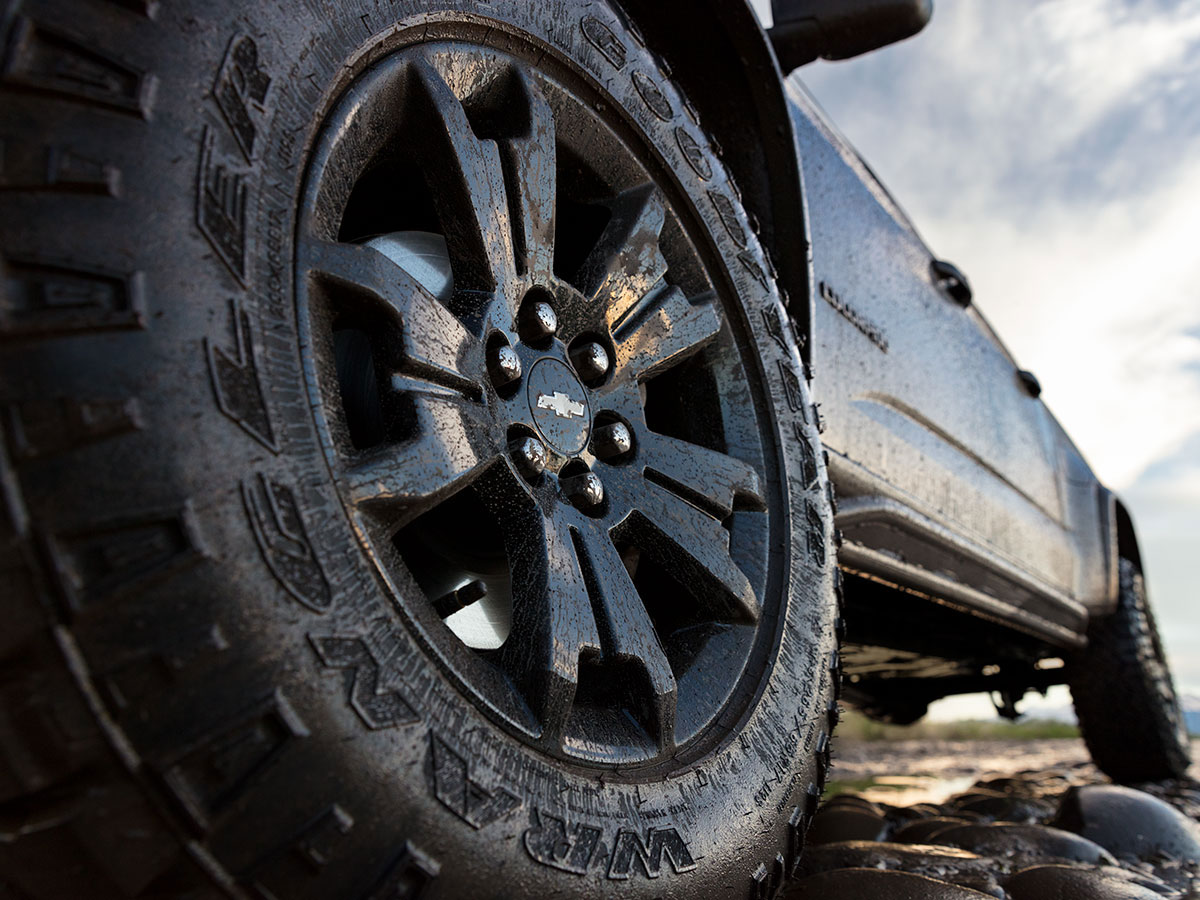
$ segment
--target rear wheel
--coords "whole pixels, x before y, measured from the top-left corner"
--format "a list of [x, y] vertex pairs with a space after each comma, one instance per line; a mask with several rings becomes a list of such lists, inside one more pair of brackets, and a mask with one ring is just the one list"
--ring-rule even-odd
[[703, 896], [773, 890], [792, 872], [827, 769], [837, 666], [829, 494], [806, 383], [776, 286], [738, 195], [688, 105], [621, 17], [603, 4], [398, 0], [384, 18], [374, 1], [250, 9], [234, 3], [55, 3], [18, 18], [5, 71], [4, 117], [18, 136], [1, 222], [10, 304], [4, 318], [5, 568], [13, 625], [2, 637], [0, 884], [28, 897], [238, 894], [283, 897]]
[[1120, 558], [1120, 592], [1117, 609], [1111, 615], [1094, 619], [1089, 626], [1087, 648], [1071, 661], [1070, 686], [1083, 737], [1097, 766], [1116, 781], [1129, 782], [1183, 777], [1190, 763], [1190, 749], [1186, 727], [1145, 590], [1143, 575], [1134, 562]]

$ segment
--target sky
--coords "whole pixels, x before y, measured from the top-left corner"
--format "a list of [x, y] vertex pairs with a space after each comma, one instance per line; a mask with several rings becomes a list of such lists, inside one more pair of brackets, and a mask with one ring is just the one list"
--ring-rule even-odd
[[[978, 306], [1022, 365], [1038, 374], [1045, 400], [1100, 477], [1129, 506], [1138, 530], [1149, 591], [1179, 689], [1200, 696], [1200, 281], [1200, 0], [936, 0], [931, 24], [912, 39], [850, 61], [810, 63], [797, 75], [909, 214], [936, 256], [951, 260], [968, 275]], [[986, 701], [946, 701], [930, 714], [939, 718], [987, 712]], [[751, 0], [764, 24], [770, 23], [769, 0]], [[1049, 705], [1067, 703], [1065, 692], [1054, 691]]]

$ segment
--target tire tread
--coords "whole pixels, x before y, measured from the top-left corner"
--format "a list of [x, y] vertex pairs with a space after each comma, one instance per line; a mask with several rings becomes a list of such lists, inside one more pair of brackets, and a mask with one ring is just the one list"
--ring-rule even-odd
[[1162, 650], [1154, 618], [1146, 599], [1144, 578], [1131, 559], [1120, 558], [1120, 592], [1117, 610], [1109, 616], [1094, 619], [1089, 627], [1087, 648], [1073, 660], [1070, 687], [1083, 738], [1097, 766], [1116, 781], [1129, 782], [1182, 777], [1190, 764], [1190, 750], [1183, 735], [1179, 705]]

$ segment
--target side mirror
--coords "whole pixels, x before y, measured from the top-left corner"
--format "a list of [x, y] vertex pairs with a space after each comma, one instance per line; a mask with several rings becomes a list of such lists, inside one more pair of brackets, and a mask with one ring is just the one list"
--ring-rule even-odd
[[772, 0], [773, 26], [768, 33], [782, 70], [787, 73], [818, 58], [837, 60], [853, 57], [904, 39], [918, 33], [927, 23], [932, 13], [932, 0]]

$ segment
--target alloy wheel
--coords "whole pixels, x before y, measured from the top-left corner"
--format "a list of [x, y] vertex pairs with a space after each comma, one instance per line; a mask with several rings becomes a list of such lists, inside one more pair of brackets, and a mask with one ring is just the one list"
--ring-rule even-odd
[[416, 630], [485, 709], [527, 741], [554, 755], [604, 765], [662, 762], [723, 735], [756, 689], [777, 617], [768, 561], [777, 483], [758, 375], [746, 361], [736, 301], [727, 300], [694, 216], [674, 201], [669, 179], [619, 119], [566, 72], [545, 71], [520, 58], [465, 43], [442, 43], [394, 53], [355, 82], [325, 121], [306, 181], [295, 254], [306, 368], [329, 465], [363, 545]]

